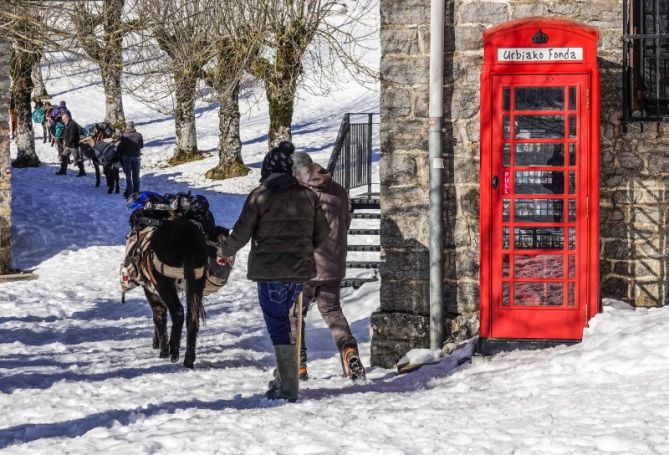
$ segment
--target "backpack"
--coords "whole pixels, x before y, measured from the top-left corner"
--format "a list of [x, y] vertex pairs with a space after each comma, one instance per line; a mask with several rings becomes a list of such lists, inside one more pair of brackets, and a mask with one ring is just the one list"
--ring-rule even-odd
[[102, 141], [98, 141], [94, 147], [94, 151], [95, 157], [100, 164], [104, 167], [111, 165], [114, 162], [118, 160], [118, 153], [116, 148], [113, 144]]
[[63, 138], [65, 126], [63, 122], [59, 121], [53, 125], [52, 136], [57, 139]]
[[38, 108], [33, 112], [32, 116], [33, 122], [36, 124], [41, 124], [45, 122], [46, 118], [46, 112], [44, 108]]

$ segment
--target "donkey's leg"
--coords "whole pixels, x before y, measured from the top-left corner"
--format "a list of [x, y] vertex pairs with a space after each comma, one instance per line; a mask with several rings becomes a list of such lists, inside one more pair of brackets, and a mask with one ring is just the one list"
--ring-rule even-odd
[[152, 309], [154, 325], [153, 346], [154, 349], [160, 349], [160, 358], [167, 358], [169, 355], [169, 349], [167, 337], [167, 308], [160, 300], [158, 296], [145, 289], [144, 290], [148, 301]]
[[176, 282], [174, 279], [158, 275], [156, 278], [157, 283], [156, 287], [161, 299], [165, 304], [170, 315], [172, 322], [171, 332], [169, 342], [169, 347], [170, 361], [175, 364], [179, 359], [179, 354], [181, 335], [183, 327], [184, 317], [184, 310], [179, 298], [176, 286]]
[[187, 313], [186, 317], [187, 333], [187, 346], [184, 364], [185, 368], [193, 368], [196, 356], [196, 344], [200, 321], [204, 317], [203, 297], [205, 282], [205, 277], [196, 280], [192, 270], [185, 269], [186, 281]]

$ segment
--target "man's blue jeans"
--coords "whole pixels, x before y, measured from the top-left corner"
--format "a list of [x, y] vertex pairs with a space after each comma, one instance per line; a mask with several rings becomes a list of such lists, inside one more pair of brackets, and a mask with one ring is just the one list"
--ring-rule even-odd
[[270, 337], [273, 345], [284, 345], [291, 344], [291, 330], [289, 316], [290, 309], [303, 289], [303, 283], [265, 282], [257, 282], [259, 300]]
[[122, 157], [121, 161], [126, 181], [126, 188], [125, 193], [129, 196], [134, 193], [138, 193], [140, 190], [140, 157]]

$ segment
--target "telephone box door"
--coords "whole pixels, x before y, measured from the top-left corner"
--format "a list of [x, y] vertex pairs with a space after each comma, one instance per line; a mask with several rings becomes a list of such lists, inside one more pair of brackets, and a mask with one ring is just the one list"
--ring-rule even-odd
[[585, 75], [503, 75], [493, 76], [492, 123], [492, 164], [491, 273], [491, 334], [493, 338], [546, 339], [581, 339], [586, 322], [588, 249], [588, 212], [589, 120], [589, 77]]

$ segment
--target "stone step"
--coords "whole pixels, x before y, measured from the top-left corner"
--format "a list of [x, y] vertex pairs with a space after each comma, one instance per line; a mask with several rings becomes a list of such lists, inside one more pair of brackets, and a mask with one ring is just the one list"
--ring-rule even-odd
[[357, 289], [364, 284], [370, 283], [378, 281], [378, 277], [367, 277], [365, 278], [345, 278], [342, 282], [341, 287], [344, 288], [351, 287]]
[[351, 235], [361, 235], [366, 236], [364, 235], [379, 236], [380, 234], [380, 229], [349, 229], [348, 234]]
[[351, 205], [354, 210], [359, 209], [380, 209], [380, 199], [377, 197], [355, 197], [351, 199]]
[[348, 251], [355, 252], [380, 252], [381, 250], [381, 246], [379, 245], [348, 245]]
[[380, 267], [380, 262], [376, 261], [346, 261], [346, 268], [357, 269], [369, 269], [378, 270]]
[[352, 215], [351, 215], [353, 219], [380, 219], [382, 214], [378, 213], [352, 213]]

